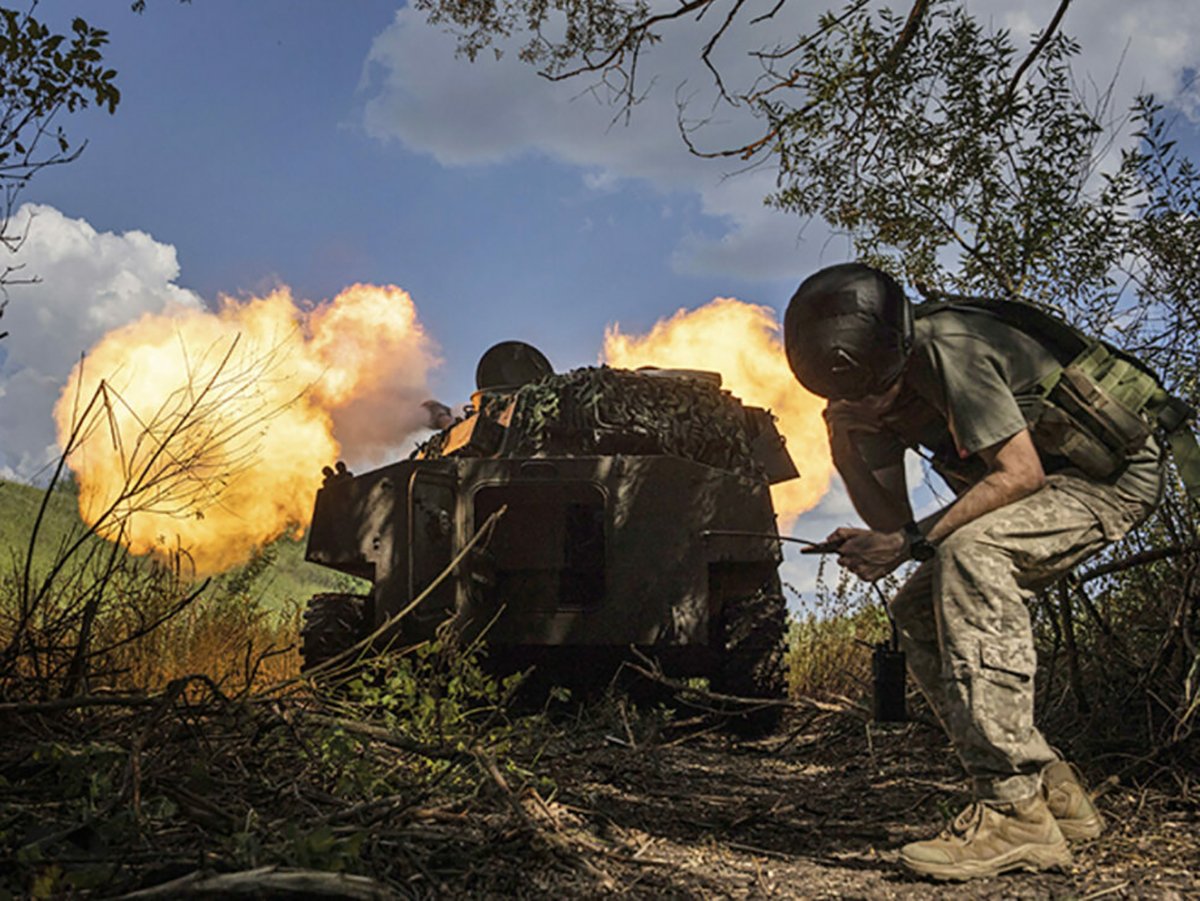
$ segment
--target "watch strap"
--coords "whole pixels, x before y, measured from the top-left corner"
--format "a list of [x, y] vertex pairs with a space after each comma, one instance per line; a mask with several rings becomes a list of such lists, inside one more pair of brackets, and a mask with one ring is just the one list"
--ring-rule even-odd
[[914, 521], [909, 521], [902, 527], [906, 540], [908, 555], [911, 559], [923, 562], [932, 558], [936, 552], [934, 547], [927, 539]]

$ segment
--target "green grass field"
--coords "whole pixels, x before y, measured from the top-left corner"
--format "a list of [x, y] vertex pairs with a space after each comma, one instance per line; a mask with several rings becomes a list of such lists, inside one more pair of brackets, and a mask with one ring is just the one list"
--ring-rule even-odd
[[[261, 550], [270, 562], [253, 580], [250, 590], [259, 600], [264, 609], [284, 610], [304, 602], [314, 593], [325, 591], [363, 592], [367, 589], [367, 583], [304, 561], [304, 541], [283, 537]], [[26, 485], [0, 480], [0, 574], [20, 573], [24, 566], [33, 525], [45, 491]], [[34, 568], [44, 571], [52, 562], [63, 542], [81, 527], [74, 495], [67, 490], [52, 491], [34, 557]], [[214, 579], [212, 590], [219, 590], [223, 584], [242, 577], [246, 567], [239, 567]]]

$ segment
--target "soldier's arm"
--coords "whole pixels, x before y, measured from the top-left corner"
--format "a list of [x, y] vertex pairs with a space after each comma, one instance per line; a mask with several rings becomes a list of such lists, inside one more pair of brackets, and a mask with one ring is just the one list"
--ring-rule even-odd
[[913, 517], [908, 497], [903, 457], [903, 447], [897, 443], [888, 449], [884, 458], [870, 464], [862, 453], [860, 442], [877, 437], [880, 428], [878, 418], [869, 415], [855, 404], [836, 402], [830, 404], [826, 412], [833, 461], [847, 489], [851, 502], [862, 519], [872, 530], [891, 531], [899, 529]]
[[[1031, 494], [1044, 484], [1044, 475], [1039, 458], [1027, 430], [1023, 430], [979, 452], [989, 467], [988, 473], [939, 515], [926, 537], [935, 543], [976, 518]], [[830, 537], [839, 541], [839, 561], [862, 579], [873, 581], [892, 571], [907, 558], [907, 540], [901, 528], [890, 530], [865, 531], [854, 529], [838, 529]]]
[[1046, 479], [1039, 456], [1027, 428], [978, 452], [988, 468], [987, 474], [955, 500], [934, 523], [927, 535], [928, 540], [935, 543], [969, 522], [985, 514], [1029, 495], [1041, 488]]

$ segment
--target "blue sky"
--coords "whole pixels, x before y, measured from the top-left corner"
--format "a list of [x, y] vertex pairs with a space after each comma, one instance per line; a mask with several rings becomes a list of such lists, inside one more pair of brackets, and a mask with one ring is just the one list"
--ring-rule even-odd
[[[502, 161], [444, 165], [428, 152], [368, 134], [362, 119], [367, 102], [379, 97], [364, 66], [373, 41], [393, 22], [397, 4], [385, 2], [154, 2], [140, 17], [120, 0], [87, 4], [87, 17], [112, 33], [107, 57], [119, 72], [122, 100], [117, 115], [89, 114], [71, 125], [91, 143], [77, 163], [41, 174], [24, 199], [53, 206], [104, 231], [142, 230], [178, 250], [179, 283], [204, 297], [262, 290], [281, 280], [307, 299], [329, 298], [352, 281], [395, 283], [409, 291], [446, 357], [445, 391], [465, 391], [478, 355], [497, 339], [517, 337], [540, 345], [560, 367], [595, 362], [604, 326], [615, 319], [638, 329], [681, 306], [697, 305], [720, 293], [782, 304], [791, 281], [682, 273], [672, 266], [672, 253], [686, 237], [722, 235], [722, 220], [702, 215], [696, 195], [635, 180], [612, 187], [589, 187], [580, 170], [533, 148]], [[619, 145], [622, 128], [607, 135]]]
[[[628, 125], [610, 123], [614, 112], [577, 84], [551, 85], [509, 55], [472, 64], [453, 58], [451, 42], [411, 11], [383, 0], [150, 1], [144, 15], [131, 13], [128, 0], [42, 1], [38, 14], [63, 28], [76, 13], [111, 32], [106, 57], [117, 72], [123, 98], [115, 116], [90, 110], [63, 123], [90, 144], [78, 162], [41, 172], [21, 199], [44, 206], [28, 261], [43, 283], [14, 290], [2, 325], [12, 333], [0, 346], [0, 474], [33, 478], [54, 444], [48, 410], [74, 359], [105, 331], [180, 298], [195, 306], [288, 284], [297, 296], [318, 302], [357, 282], [398, 285], [409, 292], [445, 363], [430, 375], [430, 392], [450, 403], [466, 400], [479, 354], [497, 340], [516, 338], [537, 344], [560, 370], [596, 362], [607, 324], [640, 333], [674, 312], [726, 295], [782, 310], [797, 281], [818, 265], [843, 261], [848, 248], [818, 223], [803, 223], [761, 206], [774, 181], [766, 169], [730, 177], [730, 164], [690, 158], [680, 143], [675, 124], [676, 85], [704, 93], [710, 83], [694, 62], [703, 31], [687, 27], [657, 49], [647, 73], [659, 86]], [[1177, 95], [1182, 74], [1200, 65], [1200, 5], [1188, 0], [1097, 0], [1071, 9], [1065, 28], [1080, 39], [1101, 83], [1124, 53], [1117, 99], [1148, 88], [1195, 114], [1198, 94]], [[970, 3], [973, 10], [1021, 33], [1043, 22], [1044, 4], [1014, 0]], [[837, 489], [803, 526], [816, 536], [852, 516]], [[756, 124], [724, 113], [705, 134], [715, 145], [755, 136]], [[767, 27], [801, 27], [816, 7]], [[1195, 143], [1196, 128], [1184, 119], [1183, 138]], [[726, 64], [743, 72], [747, 61], [730, 56]]]

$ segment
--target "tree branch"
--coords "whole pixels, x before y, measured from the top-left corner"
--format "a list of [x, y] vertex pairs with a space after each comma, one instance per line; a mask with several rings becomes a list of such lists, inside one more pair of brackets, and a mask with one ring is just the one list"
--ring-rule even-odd
[[1059, 26], [1072, 0], [1060, 0], [1054, 15], [1032, 50], [1018, 67], [1013, 76], [1001, 100], [1000, 108], [1006, 107], [1011, 102], [1022, 77], [1047, 45]]
[[871, 77], [872, 82], [879, 74], [895, 67], [904, 51], [910, 46], [916, 35], [929, 7], [929, 0], [916, 0], [911, 8], [905, 25], [895, 43], [882, 64], [875, 71]]
[[538, 73], [549, 81], [562, 81], [589, 72], [597, 72], [607, 69], [623, 57], [625, 53], [645, 40], [648, 30], [655, 25], [682, 17], [697, 10], [703, 10], [717, 0], [689, 0], [674, 11], [653, 16], [631, 26], [616, 47], [603, 59], [597, 62], [587, 62], [573, 69], [555, 73], [543, 70]]
[[1124, 559], [1103, 564], [1096, 567], [1078, 576], [1075, 580], [1080, 586], [1096, 579], [1160, 560], [1200, 552], [1200, 543], [1186, 545], [1177, 545], [1140, 552]]

